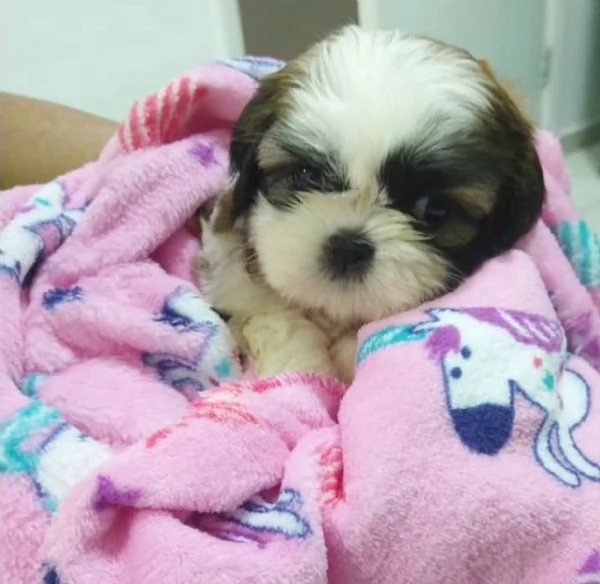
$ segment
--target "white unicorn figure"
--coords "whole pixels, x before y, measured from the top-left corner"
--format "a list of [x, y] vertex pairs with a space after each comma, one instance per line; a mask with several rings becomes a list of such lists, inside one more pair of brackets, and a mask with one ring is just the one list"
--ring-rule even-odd
[[575, 441], [572, 432], [586, 420], [590, 406], [590, 390], [585, 380], [578, 374], [565, 366], [567, 358], [565, 334], [558, 322], [520, 311], [491, 308], [429, 309], [431, 320], [413, 326], [391, 327], [366, 340], [358, 359], [391, 344], [424, 341], [429, 357], [441, 366], [448, 410], [456, 432], [467, 447], [481, 454], [494, 455], [504, 447], [512, 435], [515, 414], [514, 397], [518, 393], [546, 414], [535, 438], [534, 451], [536, 459], [544, 469], [566, 485], [578, 488], [584, 476], [595, 481], [600, 480], [600, 468], [584, 456]]
[[283, 490], [276, 501], [270, 503], [260, 495], [256, 495], [232, 512], [216, 515], [205, 515], [197, 518], [198, 527], [222, 539], [233, 541], [252, 541], [262, 546], [274, 537], [281, 536], [288, 540], [295, 539], [304, 539], [312, 534], [312, 529], [303, 512], [303, 500], [299, 492], [289, 488]]
[[241, 371], [239, 365], [231, 356], [234, 351], [235, 345], [228, 327], [204, 299], [192, 290], [181, 287], [168, 297], [160, 312], [155, 316], [155, 320], [166, 324], [183, 334], [191, 332], [203, 336], [198, 347], [198, 353], [191, 358], [187, 358], [167, 352], [149, 353], [143, 356], [145, 364], [156, 370], [163, 381], [171, 386], [181, 390], [188, 387], [195, 391], [202, 391], [220, 381], [241, 378]]
[[49, 244], [43, 234], [47, 233], [49, 239], [53, 236], [54, 247], [58, 247], [71, 233], [83, 214], [85, 209], [65, 209], [66, 191], [60, 182], [55, 181], [46, 185], [31, 199], [30, 203], [9, 222], [0, 232], [0, 272], [7, 273], [21, 284], [29, 273], [33, 266], [40, 261]]
[[28, 477], [44, 508], [50, 512], [54, 512], [69, 490], [73, 486], [113, 456], [110, 448], [88, 437], [62, 419], [58, 410], [47, 406], [38, 401], [33, 401], [0, 426], [0, 474], [21, 474]]

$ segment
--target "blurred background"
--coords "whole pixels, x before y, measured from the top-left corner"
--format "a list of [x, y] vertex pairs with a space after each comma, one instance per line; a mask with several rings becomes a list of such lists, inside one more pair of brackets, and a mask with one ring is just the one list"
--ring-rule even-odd
[[395, 28], [425, 34], [468, 48], [476, 57], [488, 59], [499, 76], [513, 82], [525, 98], [529, 111], [540, 124], [560, 137], [568, 152], [575, 185], [575, 194], [583, 210], [595, 208], [600, 219], [600, 149], [594, 146], [600, 138], [600, 0], [357, 0], [155, 0], [109, 0], [89, 2], [78, 0], [0, 0], [1, 25], [0, 50], [10, 68], [0, 73], [0, 90], [51, 100], [116, 120], [122, 119], [133, 101], [159, 88], [175, 76], [200, 63], [247, 53], [289, 58], [335, 28], [351, 21], [370, 28]]

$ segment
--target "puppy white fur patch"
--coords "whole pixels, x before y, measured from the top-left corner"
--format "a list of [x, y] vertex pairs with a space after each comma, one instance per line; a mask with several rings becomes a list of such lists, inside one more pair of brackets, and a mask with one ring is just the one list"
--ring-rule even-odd
[[216, 308], [231, 315], [230, 324], [254, 359], [257, 374], [274, 374], [288, 369], [329, 374], [336, 372], [348, 381], [352, 378], [356, 330], [365, 323], [414, 307], [445, 292], [489, 258], [508, 249], [537, 221], [543, 200], [543, 179], [534, 146], [532, 126], [489, 70], [463, 50], [428, 39], [395, 31], [365, 31], [351, 25], [321, 42], [264, 81], [242, 115], [234, 133], [231, 150], [234, 179], [204, 231], [204, 291]]

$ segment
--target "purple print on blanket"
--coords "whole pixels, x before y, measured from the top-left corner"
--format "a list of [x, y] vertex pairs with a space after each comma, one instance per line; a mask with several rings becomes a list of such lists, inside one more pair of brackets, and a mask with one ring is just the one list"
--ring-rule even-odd
[[455, 430], [463, 443], [474, 452], [489, 455], [497, 454], [512, 437], [515, 414], [514, 394], [519, 394], [546, 414], [537, 433], [534, 445], [534, 457], [546, 471], [568, 486], [579, 487], [584, 477], [596, 481], [600, 480], [600, 467], [584, 457], [572, 433], [586, 420], [590, 407], [590, 389], [582, 376], [567, 367], [566, 338], [560, 325], [555, 321], [521, 311], [490, 308], [475, 308], [455, 309], [428, 309], [430, 320], [414, 325], [389, 327], [369, 337], [359, 351], [359, 362], [373, 353], [390, 345], [407, 342], [424, 341], [428, 357], [441, 367], [448, 411]]
[[193, 157], [198, 160], [201, 164], [207, 168], [218, 164], [218, 162], [215, 153], [215, 148], [211, 144], [204, 142], [198, 142], [194, 144], [190, 152]]
[[42, 580], [43, 584], [61, 584], [60, 578], [56, 569], [48, 565], [45, 564], [42, 566], [43, 574]]
[[93, 502], [93, 506], [96, 511], [100, 511], [108, 508], [117, 506], [128, 507], [134, 506], [140, 498], [142, 493], [141, 489], [133, 488], [118, 489], [110, 477], [103, 475], [97, 475], [97, 487]]
[[187, 288], [179, 287], [166, 300], [159, 313], [153, 319], [170, 327], [181, 334], [196, 334], [198, 338], [198, 350], [193, 356], [188, 357], [168, 352], [145, 353], [142, 357], [144, 364], [154, 369], [162, 381], [193, 399], [197, 393], [222, 382], [237, 379], [241, 375], [240, 366], [233, 357], [235, 351], [226, 324], [198, 294]]
[[45, 309], [50, 311], [60, 305], [71, 302], [82, 300], [84, 295], [82, 287], [77, 286], [70, 288], [52, 288], [43, 293], [42, 304]]
[[61, 182], [55, 181], [43, 187], [31, 200], [0, 232], [0, 274], [5, 273], [23, 286], [36, 268], [49, 254], [57, 249], [70, 235], [85, 211], [85, 207], [70, 209], [66, 209], [67, 193]]
[[574, 584], [600, 584], [600, 553], [595, 549], [587, 558], [579, 570]]
[[228, 541], [245, 542], [253, 542], [262, 547], [269, 543], [275, 537], [282, 537], [288, 540], [308, 538], [313, 532], [307, 519], [303, 517], [303, 502], [301, 494], [297, 491], [292, 489], [284, 489], [276, 500], [271, 502], [264, 497], [259, 495], [252, 498], [236, 510], [230, 513], [217, 515], [197, 515], [191, 518], [188, 523], [214, 536]]
[[219, 62], [222, 64], [237, 70], [258, 81], [282, 68], [286, 63], [276, 59], [265, 57], [258, 57], [247, 56]]

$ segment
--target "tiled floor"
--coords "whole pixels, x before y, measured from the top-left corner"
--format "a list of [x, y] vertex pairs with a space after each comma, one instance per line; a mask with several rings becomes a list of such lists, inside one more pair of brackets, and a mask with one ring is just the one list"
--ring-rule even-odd
[[571, 177], [573, 198], [581, 214], [582, 218], [589, 222], [596, 232], [600, 234], [600, 142], [590, 147], [570, 153], [567, 157], [567, 164]]

